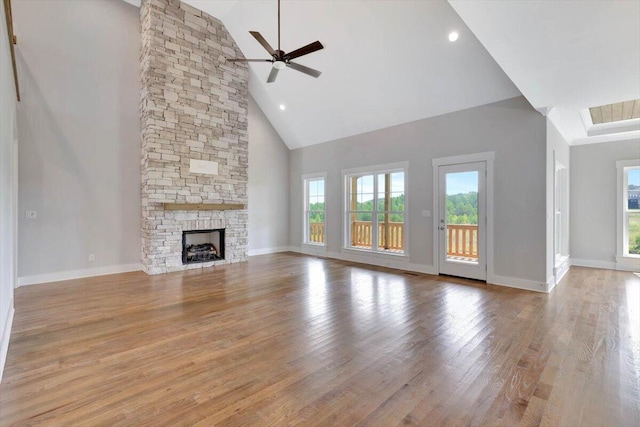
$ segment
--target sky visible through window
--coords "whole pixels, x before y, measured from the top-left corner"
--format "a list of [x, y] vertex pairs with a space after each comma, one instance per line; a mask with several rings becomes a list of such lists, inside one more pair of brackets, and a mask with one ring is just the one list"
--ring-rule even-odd
[[629, 186], [634, 185], [639, 188], [640, 184], [640, 168], [633, 168], [635, 169], [630, 169], [628, 172], [628, 184]]
[[324, 184], [324, 179], [316, 179], [314, 180], [310, 180], [308, 184], [309, 186], [308, 190], [309, 202], [310, 204], [319, 203], [324, 203], [324, 195], [325, 193], [324, 188], [325, 182]]
[[471, 171], [469, 172], [448, 173], [446, 177], [446, 195], [465, 194], [471, 192], [478, 192], [478, 171]]
[[637, 209], [637, 192], [640, 187], [640, 167], [635, 167], [627, 169], [628, 197], [628, 201], [624, 202], [628, 210], [627, 224], [628, 230], [628, 254], [640, 255], [640, 213]]
[[[373, 199], [374, 185], [373, 175], [367, 175], [358, 180], [357, 197], [357, 203], [364, 203]], [[392, 196], [396, 196], [404, 193], [404, 172], [391, 172], [391, 186]], [[381, 179], [381, 183], [384, 182], [384, 174], [380, 174], [378, 179]], [[383, 188], [379, 184], [379, 192], [383, 195]]]

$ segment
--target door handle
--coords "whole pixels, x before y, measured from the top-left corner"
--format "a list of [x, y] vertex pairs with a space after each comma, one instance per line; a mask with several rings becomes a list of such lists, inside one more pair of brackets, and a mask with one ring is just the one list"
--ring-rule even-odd
[[444, 226], [439, 226], [438, 228], [441, 230], [445, 230], [447, 228]]

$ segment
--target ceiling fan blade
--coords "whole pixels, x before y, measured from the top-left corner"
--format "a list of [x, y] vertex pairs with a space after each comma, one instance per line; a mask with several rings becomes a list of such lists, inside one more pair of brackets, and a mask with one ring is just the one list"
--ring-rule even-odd
[[231, 59], [227, 58], [226, 61], [229, 62], [272, 62], [272, 60], [268, 59], [247, 59], [235, 58]]
[[268, 77], [267, 82], [267, 83], [271, 83], [275, 81], [278, 74], [279, 70], [278, 68], [272, 67], [272, 69]]
[[290, 62], [286, 64], [288, 68], [289, 67], [295, 70], [316, 78], [320, 76], [323, 73], [319, 71], [296, 63]]
[[292, 59], [306, 55], [321, 49], [324, 47], [321, 42], [316, 41], [305, 46], [295, 50], [285, 55], [285, 58]]
[[255, 31], [249, 31], [252, 36], [268, 51], [270, 55], [275, 55], [276, 53], [275, 51], [259, 32]]

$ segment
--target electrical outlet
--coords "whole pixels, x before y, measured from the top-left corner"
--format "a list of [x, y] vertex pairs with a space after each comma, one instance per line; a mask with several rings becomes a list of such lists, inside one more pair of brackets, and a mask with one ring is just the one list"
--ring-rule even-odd
[[37, 212], [35, 211], [26, 211], [25, 217], [28, 219], [36, 219], [37, 215]]
[[93, 254], [89, 254], [88, 258], [89, 262], [94, 262], [95, 260], [95, 255]]

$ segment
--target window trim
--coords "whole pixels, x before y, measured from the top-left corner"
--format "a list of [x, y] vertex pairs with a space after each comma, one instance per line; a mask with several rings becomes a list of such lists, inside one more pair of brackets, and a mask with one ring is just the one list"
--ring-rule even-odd
[[640, 125], [640, 119], [636, 118], [602, 123], [594, 124], [591, 117], [590, 108], [586, 108], [581, 110], [580, 109], [580, 114], [587, 137], [601, 136], [606, 137], [611, 137], [618, 136], [615, 134], [637, 131]]
[[[342, 251], [357, 254], [363, 254], [372, 255], [380, 257], [397, 258], [409, 257], [408, 237], [410, 233], [409, 228], [408, 214], [409, 210], [409, 194], [408, 190], [409, 176], [409, 161], [404, 161], [386, 164], [367, 166], [342, 170], [343, 192], [343, 228]], [[349, 225], [350, 205], [350, 189], [349, 178], [354, 177], [387, 173], [399, 172], [404, 171], [404, 190], [405, 200], [403, 216], [404, 217], [403, 234], [403, 253], [397, 253], [376, 249], [355, 248], [349, 245], [350, 229]], [[375, 190], [377, 183], [374, 177], [374, 195], [377, 196]], [[376, 237], [378, 232], [374, 230]], [[379, 212], [375, 211], [374, 216]]]
[[[569, 251], [567, 247], [568, 243], [564, 238], [569, 227], [569, 207], [567, 202], [569, 199], [569, 185], [568, 168], [562, 163], [556, 160], [554, 171], [554, 199], [553, 203], [554, 207], [553, 230], [554, 264], [556, 268], [567, 260]], [[557, 233], [559, 234], [559, 248], [556, 243]], [[560, 221], [558, 221], [558, 214], [560, 214]]]
[[627, 205], [628, 193], [628, 178], [627, 169], [640, 167], [640, 159], [633, 159], [631, 160], [621, 160], [616, 162], [617, 174], [617, 186], [616, 191], [617, 209], [617, 229], [616, 238], [617, 242], [616, 259], [618, 267], [625, 267], [625, 263], [630, 266], [630, 261], [637, 269], [637, 260], [640, 259], [640, 255], [628, 253], [628, 226], [627, 215], [628, 209]]
[[[303, 204], [302, 208], [303, 218], [302, 224], [303, 228], [302, 233], [302, 245], [312, 248], [322, 248], [326, 249], [327, 245], [327, 212], [327, 184], [327, 172], [319, 172], [321, 173], [302, 174], [303, 198]], [[317, 180], [322, 178], [324, 181], [324, 196], [325, 200], [324, 209], [324, 231], [325, 241], [322, 243], [313, 242], [309, 241], [309, 233], [307, 209], [307, 204], [309, 195], [308, 192], [308, 183], [313, 180]]]

